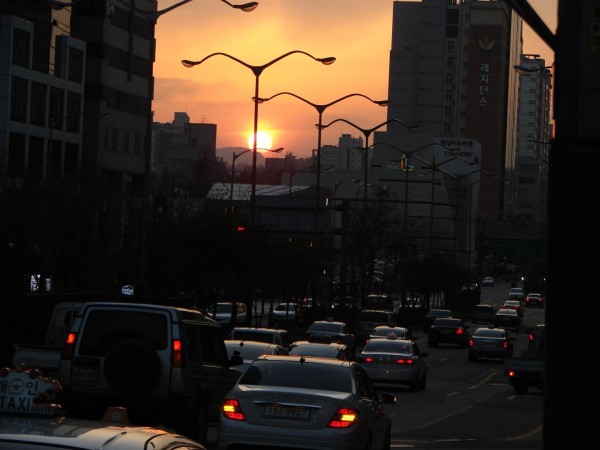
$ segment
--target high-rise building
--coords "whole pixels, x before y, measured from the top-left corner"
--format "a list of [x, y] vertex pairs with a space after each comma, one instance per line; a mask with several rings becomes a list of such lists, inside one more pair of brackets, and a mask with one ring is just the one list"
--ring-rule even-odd
[[361, 170], [364, 162], [363, 153], [363, 139], [359, 137], [354, 137], [349, 134], [343, 134], [339, 137], [338, 146], [326, 145], [321, 147], [321, 166], [325, 168], [333, 167], [338, 170], [353, 171]]
[[516, 186], [513, 199], [507, 199], [513, 203], [512, 211], [515, 220], [533, 223], [538, 225], [538, 232], [536, 237], [540, 237], [545, 230], [547, 221], [546, 193], [548, 151], [552, 134], [552, 126], [550, 122], [550, 114], [552, 79], [552, 75], [544, 60], [537, 55], [523, 54], [518, 69], [520, 77], [517, 159], [515, 170], [508, 181]]
[[[481, 169], [498, 177], [482, 177], [478, 206], [480, 217], [494, 221], [503, 219], [504, 172], [513, 168], [515, 163], [518, 78], [513, 66], [519, 63], [522, 46], [522, 20], [502, 1], [458, 0], [425, 0], [418, 2], [393, 2], [392, 46], [390, 54], [388, 119], [397, 118], [411, 124], [419, 123], [419, 133], [439, 138], [464, 138], [477, 140], [481, 145]], [[410, 131], [402, 127], [388, 127], [385, 139], [389, 143], [406, 140]], [[375, 137], [382, 138], [382, 133], [377, 133]]]

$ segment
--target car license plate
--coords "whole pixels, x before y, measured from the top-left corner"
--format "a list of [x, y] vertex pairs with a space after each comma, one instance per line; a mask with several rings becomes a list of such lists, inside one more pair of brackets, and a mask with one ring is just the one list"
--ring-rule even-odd
[[74, 382], [85, 383], [96, 383], [99, 381], [98, 370], [97, 368], [79, 367], [73, 367], [72, 376]]
[[292, 407], [283, 406], [275, 405], [265, 406], [263, 413], [264, 417], [277, 418], [281, 418], [299, 420], [310, 420], [310, 410], [306, 408]]

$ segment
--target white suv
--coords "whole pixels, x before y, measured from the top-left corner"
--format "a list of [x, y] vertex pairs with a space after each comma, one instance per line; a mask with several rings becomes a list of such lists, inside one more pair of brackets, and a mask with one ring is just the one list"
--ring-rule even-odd
[[131, 423], [172, 427], [178, 432], [201, 441], [205, 439], [209, 421], [216, 420], [220, 401], [233, 386], [241, 371], [231, 367], [243, 363], [240, 357], [229, 359], [219, 325], [199, 311], [176, 307], [129, 303], [92, 302], [83, 304], [76, 314], [62, 354], [59, 366], [59, 381], [62, 386], [61, 401], [69, 414], [81, 418], [97, 419], [108, 406], [127, 407]]

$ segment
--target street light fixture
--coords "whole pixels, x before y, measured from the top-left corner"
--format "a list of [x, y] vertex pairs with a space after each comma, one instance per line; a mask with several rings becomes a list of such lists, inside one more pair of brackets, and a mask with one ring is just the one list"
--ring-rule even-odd
[[464, 162], [469, 165], [474, 166], [479, 164], [467, 160], [460, 157], [453, 157], [436, 164], [435, 156], [433, 156], [431, 164], [419, 157], [413, 155], [412, 157], [417, 159], [427, 165], [431, 170], [432, 177], [431, 178], [431, 199], [430, 212], [429, 235], [429, 250], [430, 256], [432, 253], [433, 229], [434, 213], [435, 190], [435, 173], [439, 171], [443, 172], [451, 176], [455, 175], [438, 168], [445, 164], [454, 160], [459, 160]]
[[[232, 158], [232, 164], [231, 168], [232, 172], [231, 182], [230, 197], [230, 203], [233, 199], [233, 190], [235, 175], [235, 162], [238, 158], [247, 153], [252, 151], [252, 149], [249, 149], [237, 154], [234, 151]], [[273, 153], [280, 153], [285, 149], [282, 147], [272, 149], [260, 148], [256, 149], [266, 151]]]
[[[326, 125], [316, 124], [319, 129], [327, 128], [337, 122], [343, 122], [348, 124], [362, 132], [365, 138], [365, 147], [362, 149], [365, 151], [364, 172], [364, 180], [366, 184], [368, 180], [368, 151], [369, 147], [368, 141], [371, 134], [378, 129], [388, 124], [393, 123], [399, 123], [411, 130], [418, 129], [420, 125], [410, 125], [403, 121], [399, 119], [394, 118], [386, 121], [369, 129], [365, 129], [360, 127], [353, 123], [345, 119], [337, 119], [333, 121]], [[366, 202], [368, 193], [367, 191], [367, 187], [365, 187], [364, 192], [364, 199]]]
[[344, 96], [325, 104], [316, 104], [302, 97], [290, 92], [281, 92], [266, 98], [259, 98], [255, 100], [259, 103], [263, 103], [271, 100], [281, 95], [288, 95], [296, 98], [315, 108], [318, 114], [318, 137], [317, 148], [316, 169], [317, 173], [316, 182], [315, 222], [314, 227], [315, 241], [318, 237], [319, 229], [320, 190], [321, 155], [322, 129], [322, 115], [326, 109], [348, 98], [358, 96], [366, 99], [373, 103], [383, 107], [389, 105], [389, 100], [375, 100], [361, 93], [352, 93]]
[[221, 52], [213, 53], [198, 61], [184, 60], [181, 61], [184, 66], [190, 68], [200, 64], [212, 57], [217, 56], [224, 56], [233, 60], [251, 70], [255, 77], [254, 110], [253, 155], [252, 174], [251, 207], [251, 223], [254, 227], [255, 217], [255, 208], [257, 164], [257, 141], [258, 127], [259, 81], [260, 76], [264, 70], [279, 61], [293, 54], [304, 54], [312, 59], [325, 65], [330, 65], [334, 63], [336, 59], [335, 57], [318, 58], [306, 52], [299, 50], [293, 50], [278, 57], [265, 64], [258, 66], [249, 64], [237, 58], [226, 53]]

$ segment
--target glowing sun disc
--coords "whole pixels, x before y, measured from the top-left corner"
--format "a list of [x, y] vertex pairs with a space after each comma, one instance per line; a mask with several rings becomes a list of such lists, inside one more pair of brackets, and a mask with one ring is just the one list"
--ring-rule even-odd
[[[271, 149], [272, 145], [272, 139], [270, 135], [266, 132], [262, 131], [257, 131], [257, 149]], [[254, 148], [254, 135], [255, 134], [251, 133], [248, 138], [248, 148]]]

